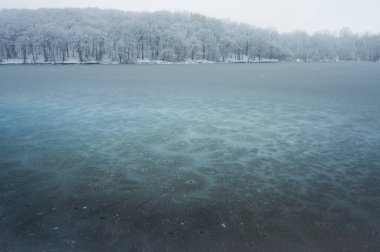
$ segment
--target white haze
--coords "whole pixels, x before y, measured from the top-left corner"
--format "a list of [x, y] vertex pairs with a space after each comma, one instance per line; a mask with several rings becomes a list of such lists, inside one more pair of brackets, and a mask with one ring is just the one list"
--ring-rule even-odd
[[96, 7], [106, 9], [110, 8], [117, 9], [135, 11], [155, 11], [159, 10], [182, 11], [187, 11], [201, 13], [209, 16], [247, 23], [262, 27], [275, 27], [281, 32], [287, 32], [296, 29], [301, 29], [310, 32], [326, 29], [332, 31], [337, 31], [344, 27], [349, 27], [352, 31], [363, 33], [365, 32], [380, 33], [380, 15], [377, 14], [380, 7], [380, 1], [376, 0], [303, 0], [268, 0], [264, 1], [260, 0], [237, 0], [231, 1], [209, 0], [126, 0], [122, 1], [114, 0], [35, 0], [31, 1], [27, 0], [0, 0], [0, 8], [51, 8], [74, 7]]

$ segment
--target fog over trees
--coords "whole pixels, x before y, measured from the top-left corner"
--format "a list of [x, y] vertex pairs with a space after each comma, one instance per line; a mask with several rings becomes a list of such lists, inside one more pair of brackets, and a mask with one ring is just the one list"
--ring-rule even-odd
[[4, 10], [0, 11], [0, 62], [16, 58], [25, 62], [67, 62], [72, 59], [81, 62], [108, 62], [131, 63], [144, 60], [156, 60], [172, 62], [187, 61], [247, 62], [269, 60], [291, 61], [295, 60], [308, 61], [330, 61], [334, 60], [351, 61], [380, 61], [380, 34], [355, 34], [346, 28], [335, 34], [326, 31], [316, 32], [311, 35], [302, 31], [296, 31], [289, 33], [280, 33], [271, 28], [265, 29], [255, 27], [251, 25], [205, 17], [201, 15], [184, 12], [175, 13], [164, 11], [151, 13], [145, 12], [138, 13], [113, 10], [91, 9], [72, 9]]

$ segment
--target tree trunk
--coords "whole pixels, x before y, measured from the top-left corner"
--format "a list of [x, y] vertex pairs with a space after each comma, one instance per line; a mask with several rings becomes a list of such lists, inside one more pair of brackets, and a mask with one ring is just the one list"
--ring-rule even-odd
[[202, 44], [203, 58], [204, 61], [206, 57], [206, 55], [205, 46], [206, 45]]

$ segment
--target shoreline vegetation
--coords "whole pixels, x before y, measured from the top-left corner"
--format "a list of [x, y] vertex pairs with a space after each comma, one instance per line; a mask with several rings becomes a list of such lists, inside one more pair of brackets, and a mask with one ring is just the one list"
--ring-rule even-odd
[[226, 63], [318, 62], [367, 61], [376, 62], [380, 61], [380, 34], [357, 34], [346, 28], [334, 33], [323, 31], [311, 34], [298, 30], [287, 33], [279, 33], [273, 28], [261, 28], [251, 25], [207, 17], [196, 13], [163, 11], [155, 12], [127, 12], [115, 10], [103, 10], [95, 8], [78, 9], [74, 8], [64, 9], [40, 9], [36, 10], [20, 9], [0, 9], [0, 64], [148, 64], [175, 64]]
[[0, 61], [0, 65], [184, 65], [207, 64], [264, 64], [295, 63], [341, 63], [364, 62], [371, 62], [376, 63], [380, 62], [380, 61], [372, 62], [374, 61], [342, 61], [336, 60], [314, 61], [309, 61], [305, 62], [299, 59], [291, 61], [268, 60], [264, 59], [260, 61], [256, 60], [252, 61], [226, 61], [222, 62], [218, 61], [207, 61], [197, 60], [199, 61], [192, 60], [172, 62], [167, 61], [151, 60], [124, 62], [122, 63], [114, 61], [95, 61], [81, 62], [73, 60], [71, 61], [59, 62], [27, 61], [25, 62], [21, 59], [11, 59], [13, 60]]
[[0, 65], [171, 65], [175, 64], [182, 65], [205, 64], [255, 64], [262, 63], [260, 64], [271, 63], [281, 63], [281, 61], [275, 60], [269, 60], [264, 59], [260, 61], [254, 60], [256, 61], [226, 61], [222, 62], [216, 61], [198, 60], [194, 60], [176, 61], [172, 62], [168, 61], [152, 60], [141, 60], [126, 62], [121, 63], [116, 61], [93, 61], [81, 62], [74, 60], [68, 60], [64, 62], [60, 61], [56, 62], [52, 62], [34, 61], [28, 60], [25, 62], [21, 59], [12, 59], [10, 60], [0, 61]]

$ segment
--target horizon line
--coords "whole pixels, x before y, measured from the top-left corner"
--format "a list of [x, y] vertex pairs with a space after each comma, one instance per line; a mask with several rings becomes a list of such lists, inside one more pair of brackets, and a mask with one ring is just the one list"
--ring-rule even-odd
[[241, 21], [237, 21], [230, 18], [222, 18], [208, 15], [198, 12], [191, 11], [187, 10], [164, 10], [166, 9], [152, 11], [148, 10], [138, 11], [132, 10], [128, 10], [113, 8], [109, 8], [93, 7], [90, 6], [86, 7], [44, 7], [32, 8], [28, 7], [24, 8], [0, 8], [0, 12], [4, 11], [15, 10], [27, 10], [31, 11], [46, 10], [57, 10], [74, 9], [78, 10], [95, 9], [103, 11], [117, 11], [125, 13], [148, 13], [152, 14], [162, 12], [166, 12], [174, 14], [177, 13], [189, 14], [193, 14], [200, 15], [207, 18], [214, 19], [225, 22], [229, 22], [237, 24], [246, 25], [252, 26], [252, 27], [266, 30], [267, 29], [271, 29], [280, 34], [289, 34], [299, 32], [304, 32], [310, 35], [321, 33], [327, 33], [334, 36], [338, 36], [338, 34], [341, 30], [346, 29], [350, 31], [354, 34], [359, 36], [368, 35], [380, 35], [380, 32], [364, 31], [357, 32], [352, 30], [349, 26], [344, 26], [337, 30], [332, 30], [325, 28], [311, 32], [300, 28], [295, 28], [290, 31], [279, 31], [277, 27], [271, 26], [265, 26], [267, 27], [260, 26], [250, 23]]

